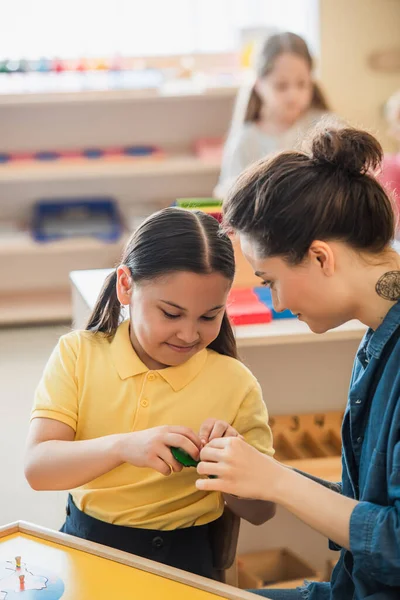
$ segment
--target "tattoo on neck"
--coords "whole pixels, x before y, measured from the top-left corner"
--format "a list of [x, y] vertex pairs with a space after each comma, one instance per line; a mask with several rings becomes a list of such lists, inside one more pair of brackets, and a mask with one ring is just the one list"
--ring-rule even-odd
[[376, 284], [375, 290], [378, 295], [386, 300], [393, 301], [400, 300], [400, 270], [396, 270], [394, 271], [389, 271], [385, 273], [381, 276]]

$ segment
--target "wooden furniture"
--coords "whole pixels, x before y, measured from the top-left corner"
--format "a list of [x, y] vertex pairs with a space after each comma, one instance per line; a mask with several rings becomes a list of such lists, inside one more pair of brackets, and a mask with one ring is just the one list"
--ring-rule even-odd
[[0, 528], [0, 598], [7, 598], [7, 593], [26, 592], [30, 596], [40, 598], [40, 589], [53, 600], [83, 600], [121, 598], [134, 596], [157, 600], [216, 600], [220, 598], [235, 600], [251, 600], [254, 596], [242, 590], [123, 552], [78, 538], [22, 522], [18, 522]]
[[274, 438], [275, 458], [280, 461], [299, 470], [306, 472], [318, 477], [336, 482], [341, 481], [341, 426], [343, 418], [343, 411], [334, 411], [326, 413], [300, 414], [278, 416], [274, 416], [269, 419]]
[[303, 585], [304, 579], [313, 580], [318, 580], [320, 575], [302, 558], [289, 550], [282, 548], [244, 554], [238, 557], [238, 576], [239, 586], [241, 589], [284, 588], [294, 588]]
[[[195, 141], [200, 138], [224, 136], [229, 126], [236, 88], [185, 82], [183, 87], [162, 90], [88, 91], [65, 93], [0, 95], [0, 116], [2, 124], [1, 148], [2, 152], [29, 152], [41, 150], [65, 150], [79, 148], [149, 144], [161, 147], [165, 152], [165, 158], [143, 159], [126, 158], [23, 162], [0, 163], [0, 232], [2, 223], [16, 221], [26, 230], [33, 205], [37, 200], [97, 195], [113, 196], [117, 201], [128, 230], [133, 230], [137, 218], [169, 205], [178, 197], [210, 196], [219, 176], [219, 161], [198, 158], [194, 151]], [[103, 268], [115, 266], [125, 240], [115, 244], [108, 244], [85, 238], [54, 243], [36, 244], [27, 232], [0, 235], [0, 325], [69, 321], [73, 314], [67, 273], [75, 269]]]

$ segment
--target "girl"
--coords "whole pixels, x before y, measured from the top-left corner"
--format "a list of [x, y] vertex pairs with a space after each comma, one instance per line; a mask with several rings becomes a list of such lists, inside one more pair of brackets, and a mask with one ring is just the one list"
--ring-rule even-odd
[[[197, 460], [202, 446], [215, 437], [240, 435], [261, 452], [273, 454], [268, 418], [257, 381], [237, 359], [235, 340], [225, 310], [226, 299], [234, 277], [234, 254], [230, 239], [222, 233], [216, 220], [205, 213], [170, 208], [151, 215], [132, 236], [123, 255], [122, 263], [108, 278], [85, 331], [76, 331], [63, 336], [50, 358], [36, 393], [26, 455], [26, 476], [32, 487], [39, 490], [71, 490], [63, 531], [209, 577], [215, 576], [209, 526], [222, 515], [224, 504], [221, 494], [196, 491], [196, 470], [182, 468], [171, 453], [171, 447], [181, 448]], [[254, 504], [225, 496], [225, 501], [233, 511], [254, 523], [261, 523], [273, 515], [271, 503]], [[121, 305], [129, 306], [129, 320], [120, 323]]]
[[[297, 35], [288, 32], [271, 36], [266, 42], [260, 54], [256, 68], [256, 81], [244, 100], [239, 95], [231, 130], [224, 151], [220, 179], [215, 191], [216, 197], [225, 198], [230, 186], [245, 167], [273, 152], [293, 148], [313, 123], [329, 109], [322, 93], [312, 77], [313, 61], [305, 41]], [[241, 125], [235, 125], [238, 120]]]
[[335, 130], [327, 129], [314, 136], [310, 153], [286, 152], [252, 167], [241, 176], [227, 201], [225, 217], [228, 224], [238, 232], [244, 252], [264, 285], [270, 286], [276, 310], [290, 309], [316, 333], [322, 333], [351, 319], [358, 319], [369, 327], [355, 360], [342, 430], [343, 450], [342, 485], [314, 481], [262, 455], [240, 439], [214, 439], [202, 450], [198, 473], [218, 475], [218, 479], [199, 480], [196, 487], [203, 492], [213, 490], [277, 502], [332, 541], [341, 554], [330, 583], [312, 583], [300, 590], [266, 590], [264, 595], [273, 600], [311, 600], [400, 599], [400, 258], [391, 245], [394, 233], [394, 215], [388, 196], [372, 174], [382, 158], [382, 150], [378, 142], [368, 133], [351, 129]]

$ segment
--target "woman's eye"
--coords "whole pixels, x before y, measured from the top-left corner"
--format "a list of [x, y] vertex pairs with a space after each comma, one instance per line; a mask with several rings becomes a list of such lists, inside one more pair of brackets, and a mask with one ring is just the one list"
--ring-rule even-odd
[[217, 315], [209, 317], [205, 316], [202, 316], [201, 319], [205, 321], [211, 321], [215, 320]]
[[262, 282], [261, 280], [261, 285], [267, 287], [271, 287], [271, 282], [267, 280], [263, 280]]
[[162, 311], [165, 317], [169, 319], [175, 319], [179, 318], [180, 315], [172, 314], [167, 312], [163, 310], [164, 311]]

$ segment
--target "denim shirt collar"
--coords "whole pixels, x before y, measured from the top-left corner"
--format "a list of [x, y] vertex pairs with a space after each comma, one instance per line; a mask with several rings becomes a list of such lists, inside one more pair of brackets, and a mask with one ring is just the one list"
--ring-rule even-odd
[[388, 312], [380, 326], [375, 330], [369, 329], [365, 335], [364, 340], [360, 348], [359, 353], [365, 353], [377, 359], [379, 359], [384, 348], [390, 338], [400, 324], [400, 301], [398, 301]]

